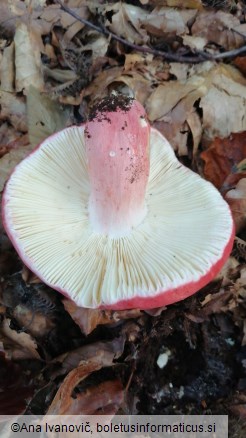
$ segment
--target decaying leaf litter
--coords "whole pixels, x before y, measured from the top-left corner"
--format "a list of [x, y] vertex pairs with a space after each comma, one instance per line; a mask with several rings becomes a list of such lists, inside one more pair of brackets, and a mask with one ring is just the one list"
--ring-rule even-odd
[[[0, 236], [1, 388], [0, 413], [138, 413], [153, 414], [200, 413], [229, 414], [232, 418], [245, 417], [246, 396], [245, 373], [246, 197], [245, 135], [246, 67], [246, 7], [244, 2], [204, 2], [197, 0], [178, 1], [88, 2], [81, 0], [67, 0], [63, 5], [73, 13], [95, 25], [97, 29], [80, 21], [62, 8], [59, 2], [40, 0], [20, 1], [9, 0], [0, 2], [1, 19], [0, 162], [0, 191], [15, 165], [31, 152], [41, 140], [64, 127], [85, 121], [92, 105], [100, 98], [115, 90], [135, 96], [145, 107], [151, 124], [162, 132], [171, 143], [180, 161], [213, 183], [221, 192], [231, 206], [237, 229], [237, 237], [232, 255], [216, 280], [191, 298], [167, 308], [146, 312], [135, 310], [121, 312], [81, 309], [46, 286], [23, 265], [1, 227]], [[169, 358], [164, 369], [158, 366], [158, 356], [167, 353]]]

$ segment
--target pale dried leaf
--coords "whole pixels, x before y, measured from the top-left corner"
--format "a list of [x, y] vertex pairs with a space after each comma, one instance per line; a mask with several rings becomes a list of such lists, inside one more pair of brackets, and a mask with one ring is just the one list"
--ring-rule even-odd
[[[201, 100], [199, 105], [203, 111], [203, 126], [205, 134], [209, 140], [215, 137], [228, 137], [233, 132], [238, 132], [246, 130], [245, 103], [245, 98], [246, 90], [241, 87], [242, 91], [241, 95], [238, 93], [231, 96], [226, 89], [226, 79], [222, 78], [224, 83], [223, 85], [224, 89], [220, 89], [216, 87], [212, 87], [208, 92]], [[237, 88], [237, 84], [235, 84], [235, 88]]]
[[[59, 101], [60, 103], [64, 105], [77, 106], [81, 104], [83, 97], [81, 93], [80, 95], [71, 96], [73, 95], [63, 96], [64, 95], [59, 96]], [[53, 90], [54, 92], [58, 91], [57, 88]], [[59, 93], [57, 94], [59, 95]]]
[[0, 120], [8, 120], [12, 124], [15, 129], [24, 132], [28, 131], [27, 130], [26, 106], [24, 99], [21, 97], [17, 97], [15, 93], [6, 92], [0, 89], [0, 103], [1, 107]]
[[[212, 42], [217, 44], [221, 46], [227, 50], [231, 50], [241, 46], [245, 42], [246, 30], [246, 24], [240, 24], [239, 19], [235, 16], [229, 13], [222, 11], [216, 11], [213, 10], [209, 11], [204, 11], [197, 15], [195, 22], [192, 27], [192, 35], [201, 37], [206, 39], [207, 43]], [[240, 32], [242, 36], [235, 32], [233, 30]]]
[[129, 41], [133, 43], [140, 44], [146, 43], [149, 38], [145, 30], [141, 26], [142, 21], [146, 18], [148, 14], [142, 8], [132, 5], [124, 3], [119, 2], [109, 6], [103, 7], [103, 13], [114, 12], [111, 20], [106, 22], [107, 26], [113, 32], [125, 38]]
[[203, 5], [201, 0], [160, 0], [156, 0], [157, 2], [168, 6], [182, 8], [187, 8], [201, 10], [203, 9]]
[[[84, 24], [69, 14], [61, 12], [61, 24], [63, 28], [67, 29], [64, 35], [63, 34], [63, 39], [66, 43], [70, 42], [75, 35], [81, 30], [83, 29], [84, 25]], [[86, 6], [82, 6], [81, 8], [74, 8], [70, 7], [72, 11], [82, 18], [87, 19], [88, 19], [88, 10]]]
[[204, 46], [205, 47], [207, 43], [207, 39], [204, 37], [188, 35], [187, 35], [182, 36], [182, 37], [184, 45], [186, 45], [193, 49], [200, 51], [204, 50]]
[[0, 72], [1, 78], [1, 90], [8, 92], [13, 92], [14, 90], [14, 80], [15, 76], [14, 65], [14, 43], [12, 42], [9, 46], [4, 49], [3, 55], [1, 63], [1, 68]]
[[49, 67], [45, 66], [43, 67], [43, 71], [46, 77], [49, 77], [54, 79], [59, 82], [64, 83], [68, 82], [69, 81], [74, 81], [78, 79], [78, 77], [76, 73], [74, 71], [70, 70], [54, 68], [55, 69], [50, 69]]
[[32, 145], [35, 146], [50, 135], [64, 128], [65, 128], [69, 115], [69, 111], [63, 107], [59, 104], [53, 101], [46, 95], [41, 93], [34, 86], [30, 86], [28, 91], [27, 98], [27, 108], [28, 126], [29, 138]]
[[1, 27], [7, 34], [12, 36], [14, 34], [18, 18], [26, 14], [26, 5], [20, 0], [1, 0], [0, 5], [0, 17]]
[[181, 83], [177, 81], [170, 81], [166, 83], [159, 85], [152, 93], [148, 100], [147, 99], [146, 107], [149, 119], [152, 121], [159, 120], [163, 119], [182, 99], [193, 93], [193, 103], [206, 92], [206, 83], [204, 77], [194, 76], [185, 83]]
[[141, 23], [147, 31], [156, 36], [173, 35], [183, 35], [190, 32], [189, 31], [187, 24], [190, 20], [194, 19], [197, 13], [197, 10], [178, 10], [171, 8], [155, 8], [145, 19], [141, 18]]
[[51, 332], [55, 325], [50, 318], [46, 315], [39, 312], [35, 312], [35, 314], [33, 310], [28, 309], [25, 305], [20, 304], [15, 307], [13, 313], [14, 317], [18, 323], [20, 327], [26, 329], [29, 334], [36, 338], [39, 338], [44, 336]]
[[48, 0], [25, 0], [25, 4], [28, 6], [31, 6], [33, 8], [41, 7], [42, 8], [46, 5], [46, 1]]
[[15, 47], [15, 56], [16, 78], [16, 91], [20, 92], [27, 89], [31, 84], [40, 90], [44, 89], [44, 83], [41, 71], [41, 62], [39, 40], [37, 44], [37, 37], [33, 29], [29, 29], [25, 23], [20, 23], [17, 28], [14, 39]]
[[185, 63], [180, 63], [176, 62], [178, 63], [170, 63], [170, 73], [175, 76], [178, 81], [180, 81], [184, 83], [188, 78], [190, 68], [189, 64]]
[[177, 79], [183, 83], [184, 83], [190, 78], [193, 76], [201, 76], [201, 75], [206, 78], [206, 77], [211, 70], [216, 66], [216, 62], [207, 61], [205, 62], [196, 64], [176, 63], [170, 63], [170, 73], [172, 73]]
[[106, 55], [110, 41], [110, 39], [93, 31], [92, 32], [88, 32], [87, 36], [88, 38], [88, 42], [87, 44], [83, 46], [83, 52], [88, 50], [92, 51], [92, 60], [95, 61], [99, 57], [103, 57]]
[[5, 348], [8, 352], [8, 358], [15, 359], [15, 360], [20, 359], [40, 359], [40, 356], [37, 350], [37, 345], [33, 338], [29, 334], [22, 332], [23, 333], [18, 333], [10, 328], [10, 319], [4, 319], [1, 328], [2, 333], [4, 336], [3, 343]]

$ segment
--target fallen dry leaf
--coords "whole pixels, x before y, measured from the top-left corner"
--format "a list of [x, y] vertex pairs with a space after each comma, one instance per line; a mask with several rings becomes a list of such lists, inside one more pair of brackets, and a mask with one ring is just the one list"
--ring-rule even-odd
[[24, 328], [30, 335], [36, 338], [40, 338], [48, 334], [52, 329], [55, 325], [51, 318], [45, 314], [41, 313], [42, 312], [37, 312], [26, 307], [25, 305], [20, 304], [15, 307], [13, 311], [13, 315], [20, 327]]
[[27, 114], [28, 126], [29, 138], [32, 145], [35, 146], [52, 134], [60, 130], [65, 128], [69, 117], [69, 110], [65, 108], [60, 104], [50, 99], [48, 95], [42, 94], [40, 92], [37, 88], [30, 86], [28, 90], [27, 97]]
[[161, 37], [166, 36], [177, 36], [183, 35], [189, 32], [188, 26], [188, 22], [194, 19], [197, 13], [197, 10], [187, 9], [177, 10], [173, 8], [156, 7], [146, 18], [141, 18], [141, 23], [147, 31], [151, 34], [155, 36]]
[[184, 44], [192, 49], [194, 49], [198, 51], [203, 51], [207, 43], [207, 41], [205, 37], [195, 36], [187, 35], [183, 35], [182, 38]]
[[1, 27], [8, 36], [13, 36], [14, 33], [16, 28], [16, 22], [17, 24], [19, 18], [26, 14], [26, 5], [20, 0], [1, 0], [0, 6], [1, 26]]
[[[94, 350], [93, 355], [81, 360], [79, 366], [71, 371], [69, 373], [61, 385], [47, 412], [48, 415], [81, 414], [95, 414], [102, 411], [115, 414], [123, 400], [123, 391], [122, 384], [118, 381], [106, 382], [102, 385], [103, 391], [98, 393], [98, 397], [96, 398], [97, 389], [98, 387], [91, 389], [87, 392], [76, 394], [76, 398], [72, 397], [73, 392], [77, 385], [92, 373], [101, 369], [101, 368], [111, 366], [115, 355], [114, 351], [110, 351], [111, 343], [104, 343], [104, 349], [103, 347], [103, 343], [101, 343], [101, 349], [98, 350], [98, 345], [94, 343]], [[89, 346], [93, 350], [93, 344]], [[87, 404], [90, 400], [91, 405]], [[107, 387], [107, 393], [104, 392]]]
[[195, 75], [185, 83], [183, 83], [176, 81], [169, 81], [165, 83], [160, 85], [154, 90], [149, 98], [146, 103], [146, 108], [150, 121], [163, 120], [173, 110], [182, 99], [189, 97], [190, 102], [192, 107], [195, 101], [201, 97], [204, 93], [206, 89], [204, 86], [205, 82], [204, 78], [196, 76]]
[[122, 384], [119, 380], [112, 380], [103, 382], [87, 389], [79, 393], [72, 397], [72, 392], [79, 383], [87, 377], [84, 373], [84, 368], [86, 367], [81, 366], [71, 372], [64, 381], [50, 406], [46, 415], [108, 415], [112, 416], [116, 414], [124, 400], [124, 392]]
[[122, 74], [123, 68], [124, 67], [119, 67], [117, 66], [101, 72], [98, 75], [92, 82], [89, 86], [85, 88], [83, 92], [83, 96], [86, 97], [86, 96], [90, 96], [92, 100], [92, 103], [101, 98], [105, 96], [107, 92], [107, 88], [114, 82], [118, 81], [119, 76]]
[[221, 64], [210, 71], [206, 78], [207, 91], [201, 99], [199, 106], [202, 108], [203, 114], [203, 123], [204, 135], [210, 140], [217, 136], [218, 137], [227, 137], [233, 132], [240, 132], [246, 130], [245, 104], [246, 98], [246, 79], [240, 74], [238, 70], [228, 65]]
[[236, 188], [227, 192], [225, 196], [226, 199], [230, 206], [235, 224], [236, 226], [236, 231], [237, 233], [241, 231], [246, 228], [246, 178], [242, 178], [237, 184]]
[[[212, 11], [208, 11], [200, 12], [197, 16], [193, 25], [191, 29], [192, 36], [198, 36], [206, 39], [207, 43], [215, 43], [227, 50], [231, 50], [239, 47], [244, 44], [245, 40], [246, 32], [246, 24], [241, 24], [239, 19], [235, 16], [229, 13], [220, 10], [218, 11], [210, 10]], [[241, 35], [237, 34], [238, 31]]]
[[93, 331], [98, 325], [114, 324], [122, 320], [140, 317], [142, 314], [139, 309], [135, 309], [123, 311], [115, 311], [95, 309], [82, 308], [77, 306], [70, 300], [64, 299], [63, 303], [66, 310], [80, 328], [83, 333], [87, 335]]
[[206, 317], [210, 315], [215, 313], [219, 313], [227, 310], [228, 301], [229, 301], [232, 295], [232, 291], [226, 291], [223, 289], [219, 291], [219, 292], [212, 295], [207, 295], [205, 299], [201, 304], [203, 308], [200, 314], [204, 316], [202, 317]]
[[27, 359], [40, 359], [40, 356], [37, 350], [37, 345], [33, 338], [28, 334], [23, 332], [19, 333], [16, 331], [10, 328], [10, 319], [4, 319], [1, 326], [1, 332], [2, 332], [1, 336], [3, 336], [2, 340], [6, 354], [7, 354], [8, 359], [20, 360]]
[[[165, 81], [169, 79], [170, 75], [170, 69], [168, 64], [159, 60], [161, 59], [156, 59], [152, 54], [134, 53], [125, 54], [124, 74], [129, 74], [130, 72], [133, 76], [137, 73], [149, 81], [148, 86], [149, 90], [151, 91], [150, 85], [153, 83]], [[146, 101], [144, 99], [143, 103]]]
[[245, 158], [246, 154], [246, 132], [242, 132], [240, 133], [235, 133], [231, 134], [229, 138], [217, 138], [212, 142], [207, 150], [201, 153], [201, 158], [205, 161], [204, 168], [204, 174], [205, 178], [212, 182], [218, 189], [220, 189], [228, 175], [236, 171], [235, 167], [239, 162]]
[[204, 79], [198, 76], [194, 76], [184, 84], [177, 81], [170, 81], [157, 87], [155, 91], [151, 95], [146, 104], [147, 113], [151, 121], [154, 121], [153, 126], [157, 128], [168, 140], [179, 156], [188, 155], [187, 142], [189, 130], [192, 134], [194, 152], [196, 151], [201, 137], [201, 124], [199, 116], [195, 113], [194, 104], [203, 94], [205, 89], [204, 84]]
[[8, 120], [16, 130], [19, 130], [23, 132], [27, 132], [26, 104], [23, 98], [18, 96], [14, 93], [7, 92], [3, 90], [0, 90], [0, 103], [1, 107], [0, 120]]
[[237, 57], [233, 62], [234, 65], [241, 71], [244, 76], [246, 76], [246, 56], [241, 56], [243, 57]]
[[26, 144], [27, 138], [25, 133], [24, 135], [20, 132], [19, 132], [11, 126], [6, 122], [3, 122], [0, 127], [0, 158], [12, 149], [12, 147], [16, 147], [19, 143], [20, 141], [21, 146]]
[[16, 91], [20, 92], [24, 90], [24, 94], [28, 91], [28, 87], [32, 85], [39, 89], [43, 91], [44, 85], [43, 77], [41, 71], [41, 63], [40, 44], [41, 36], [32, 29], [28, 28], [28, 26], [24, 23], [20, 23], [17, 28], [14, 39], [15, 47], [15, 57], [16, 79]]
[[146, 18], [148, 14], [141, 8], [133, 5], [120, 2], [118, 2], [112, 5], [103, 6], [102, 11], [103, 14], [112, 14], [111, 19], [106, 21], [106, 26], [113, 32], [125, 38], [130, 42], [138, 44], [146, 43], [149, 39], [145, 29], [141, 27], [142, 20]]
[[12, 42], [9, 46], [4, 49], [0, 70], [1, 86], [1, 90], [5, 91], [6, 92], [13, 92], [14, 90], [14, 81], [15, 77], [14, 66], [14, 43]]
[[68, 352], [57, 357], [53, 361], [53, 363], [57, 363], [61, 365], [61, 368], [55, 371], [53, 378], [59, 375], [63, 375], [69, 372], [73, 369], [78, 367], [80, 363], [88, 363], [96, 357], [97, 358], [97, 362], [101, 364], [101, 367], [106, 367], [111, 366], [114, 360], [119, 358], [122, 354], [124, 349], [125, 341], [125, 336], [121, 336], [116, 338], [111, 341], [103, 342], [97, 342], [89, 344]]

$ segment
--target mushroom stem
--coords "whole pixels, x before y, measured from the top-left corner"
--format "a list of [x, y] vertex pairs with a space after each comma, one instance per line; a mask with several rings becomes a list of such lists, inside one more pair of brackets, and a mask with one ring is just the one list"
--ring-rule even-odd
[[145, 202], [145, 194], [149, 173], [149, 145], [150, 129], [143, 106], [133, 99], [121, 95], [111, 95], [103, 100], [93, 111], [85, 127], [85, 141], [89, 176], [90, 180], [89, 217], [94, 231], [105, 234], [113, 238], [118, 238], [128, 235], [134, 227], [138, 226], [146, 216], [147, 210]]

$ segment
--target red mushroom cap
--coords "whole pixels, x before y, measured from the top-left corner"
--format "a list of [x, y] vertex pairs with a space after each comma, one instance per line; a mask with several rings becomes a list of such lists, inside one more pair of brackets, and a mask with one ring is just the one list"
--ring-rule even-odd
[[6, 186], [3, 197], [3, 222], [8, 234], [24, 263], [46, 283], [84, 307], [99, 307], [115, 309], [160, 307], [184, 299], [198, 290], [214, 278], [230, 254], [234, 237], [234, 227], [230, 209], [218, 191], [211, 184], [179, 163], [168, 141], [148, 124], [143, 107], [133, 99], [116, 94], [103, 100], [96, 109], [85, 126], [67, 128], [46, 139], [37, 149], [16, 167]]

